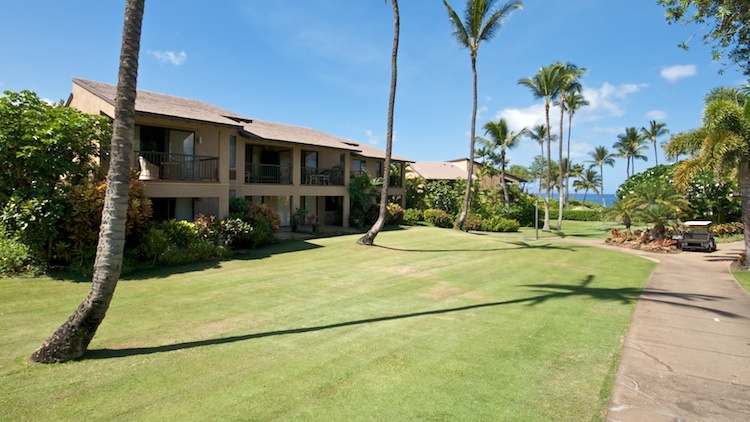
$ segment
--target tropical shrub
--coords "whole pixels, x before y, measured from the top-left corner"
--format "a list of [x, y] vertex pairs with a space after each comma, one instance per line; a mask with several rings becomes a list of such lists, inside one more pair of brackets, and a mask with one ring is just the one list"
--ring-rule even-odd
[[717, 236], [723, 236], [721, 237], [739, 235], [744, 234], [744, 226], [742, 222], [734, 222], [732, 223], [726, 223], [714, 225], [711, 228], [712, 233]]
[[391, 225], [395, 225], [402, 224], [404, 220], [404, 210], [399, 204], [393, 203], [389, 203], [387, 206], [387, 213], [386, 224]]
[[466, 220], [464, 224], [464, 229], [468, 231], [478, 231], [483, 230], [483, 219], [481, 215], [471, 213], [467, 215]]
[[425, 200], [426, 206], [432, 209], [440, 209], [451, 215], [456, 215], [461, 211], [464, 192], [466, 185], [464, 180], [460, 179], [455, 181], [437, 180], [427, 183], [425, 190]]
[[424, 211], [424, 217], [425, 221], [437, 227], [446, 228], [453, 227], [454, 217], [445, 211], [441, 209], [429, 209]]
[[407, 225], [415, 225], [420, 221], [424, 220], [423, 214], [421, 210], [412, 208], [407, 208], [409, 209], [404, 210], [403, 223]]
[[482, 230], [492, 232], [516, 232], [519, 230], [520, 226], [519, 222], [515, 220], [511, 219], [507, 219], [502, 217], [495, 217], [483, 220]]
[[[578, 210], [574, 209], [564, 209], [563, 212], [563, 220], [586, 221], [602, 221], [602, 216], [600, 210], [591, 209], [589, 210], [582, 209]], [[558, 216], [558, 210], [557, 209], [553, 210], [550, 210], [550, 218], [555, 220]]]
[[252, 205], [248, 207], [242, 220], [252, 225], [252, 243], [251, 247], [258, 247], [270, 244], [274, 241], [274, 235], [280, 229], [281, 223], [280, 217], [278, 213], [264, 204], [259, 205]]
[[253, 226], [239, 218], [227, 218], [219, 222], [218, 232], [221, 239], [228, 245], [237, 248], [241, 248], [245, 247], [250, 248], [254, 245], [253, 230]]
[[0, 275], [7, 276], [14, 275], [27, 272], [33, 269], [33, 257], [28, 246], [20, 242], [7, 238], [0, 238]]

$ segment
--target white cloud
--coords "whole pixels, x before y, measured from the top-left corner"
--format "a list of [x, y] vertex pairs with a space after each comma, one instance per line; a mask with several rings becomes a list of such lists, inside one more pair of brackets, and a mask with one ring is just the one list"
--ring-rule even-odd
[[651, 110], [646, 113], [646, 117], [650, 120], [663, 120], [667, 118], [667, 113], [661, 110]]
[[511, 130], [516, 132], [525, 127], [530, 129], [534, 126], [545, 123], [544, 118], [544, 104], [536, 104], [523, 109], [513, 108], [500, 110], [495, 117], [496, 120], [503, 118], [507, 121]]
[[630, 95], [638, 92], [647, 87], [647, 84], [623, 84], [616, 86], [605, 82], [599, 89], [584, 89], [583, 94], [585, 99], [589, 102], [589, 106], [582, 108], [579, 112], [585, 121], [598, 120], [604, 117], [621, 116], [625, 113], [618, 100], [623, 100]]
[[187, 57], [186, 51], [181, 51], [176, 53], [171, 51], [148, 51], [153, 56], [159, 61], [163, 63], [170, 63], [176, 66], [178, 66], [184, 63]]
[[376, 136], [372, 130], [364, 130], [365, 134], [367, 138], [367, 143], [374, 146], [379, 144], [380, 143], [380, 139], [377, 135]]
[[660, 73], [661, 77], [665, 78], [670, 82], [674, 82], [681, 79], [694, 76], [697, 74], [697, 70], [696, 66], [691, 64], [692, 65], [678, 65], [663, 67]]

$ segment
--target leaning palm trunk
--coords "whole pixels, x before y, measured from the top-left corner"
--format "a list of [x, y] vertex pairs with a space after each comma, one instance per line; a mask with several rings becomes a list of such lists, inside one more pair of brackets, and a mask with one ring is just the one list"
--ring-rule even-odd
[[390, 167], [391, 165], [393, 124], [395, 103], [397, 76], [397, 60], [400, 24], [399, 14], [397, 0], [391, 0], [393, 9], [394, 19], [394, 35], [392, 51], [392, 73], [387, 120], [387, 129], [386, 152], [384, 166], [384, 170], [389, 174], [384, 174], [380, 202], [378, 218], [368, 232], [364, 235], [356, 242], [363, 245], [372, 245], [376, 237], [385, 225], [387, 210]]
[[472, 116], [470, 134], [470, 147], [469, 160], [467, 168], [467, 178], [465, 196], [461, 213], [457, 221], [456, 221], [453, 229], [462, 230], [468, 214], [470, 206], [471, 193], [473, 177], [474, 154], [475, 144], [476, 115], [477, 113], [477, 82], [476, 59], [475, 53], [471, 55], [471, 61], [473, 80], [473, 101]]
[[64, 362], [82, 357], [94, 336], [108, 309], [120, 275], [125, 239], [125, 227], [128, 203], [129, 170], [134, 130], [136, 86], [140, 37], [145, 0], [127, 0], [125, 14], [115, 110], [115, 119], [113, 129], [110, 167], [108, 172], [106, 192], [91, 288], [87, 296], [70, 317], [30, 358], [31, 362], [44, 363]]

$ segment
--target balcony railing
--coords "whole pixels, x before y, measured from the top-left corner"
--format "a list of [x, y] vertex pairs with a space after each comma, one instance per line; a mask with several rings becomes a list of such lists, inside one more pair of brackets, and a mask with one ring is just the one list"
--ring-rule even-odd
[[245, 165], [245, 183], [258, 183], [281, 184], [291, 184], [291, 165], [251, 164], [253, 163]]
[[338, 167], [328, 169], [324, 169], [315, 167], [301, 167], [301, 176], [302, 178], [301, 183], [305, 185], [332, 185], [343, 186], [344, 182], [343, 171]]
[[218, 167], [219, 157], [178, 154], [148, 151], [141, 151], [136, 153], [139, 158], [139, 162], [141, 169], [141, 180], [172, 180], [195, 181], [218, 181]]

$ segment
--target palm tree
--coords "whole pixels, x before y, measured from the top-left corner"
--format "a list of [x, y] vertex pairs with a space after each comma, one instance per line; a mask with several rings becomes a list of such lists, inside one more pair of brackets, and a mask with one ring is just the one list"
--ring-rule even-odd
[[[544, 158], [544, 147], [547, 137], [548, 132], [546, 125], [541, 124], [534, 126], [532, 130], [527, 133], [529, 138], [538, 142], [540, 146], [540, 155], [543, 160]], [[539, 183], [539, 193], [541, 193], [541, 186], [542, 182], [540, 176]], [[553, 140], [557, 137], [553, 136]]]
[[[628, 127], [624, 134], [618, 134], [618, 142], [614, 143], [614, 148], [619, 152], [615, 155], [620, 158], [625, 158], [627, 163], [626, 174], [629, 177], [635, 174], [635, 160], [639, 159], [647, 162], [647, 157], [643, 154], [648, 148], [648, 146], [644, 145], [644, 138], [635, 127]], [[631, 162], [632, 164], [632, 175], [631, 172]]]
[[136, 88], [141, 31], [145, 0], [127, 0], [125, 11], [113, 129], [110, 160], [102, 219], [91, 287], [87, 296], [65, 323], [56, 330], [32, 355], [30, 361], [38, 363], [64, 362], [82, 357], [105, 316], [113, 296], [121, 272], [128, 201], [129, 172], [134, 138]]
[[[566, 94], [566, 98], [565, 107], [568, 113], [568, 126], [567, 149], [566, 157], [569, 162], [570, 159], [570, 148], [572, 125], [572, 118], [575, 112], [582, 107], [589, 105], [589, 102], [584, 98], [582, 94], [575, 89], [574, 89]], [[569, 194], [568, 184], [570, 179], [566, 179], [566, 190]], [[568, 199], [566, 195], [566, 203]]]
[[[581, 177], [585, 169], [582, 165], [577, 163], [573, 165], [566, 157], [566, 168], [568, 169], [566, 173], [566, 180], [573, 178], [577, 179]], [[569, 189], [566, 185], [566, 196], [569, 196]], [[577, 189], [576, 192], [577, 194]]]
[[[685, 189], [690, 181], [703, 171], [712, 170], [716, 174], [726, 174], [730, 169], [734, 169], [740, 187], [742, 218], [744, 226], [744, 243], [746, 256], [750, 256], [750, 96], [735, 88], [719, 88], [711, 91], [706, 97], [706, 106], [704, 110], [703, 124], [701, 128], [682, 134], [682, 144], [701, 145], [690, 157], [682, 161], [675, 170], [674, 180], [677, 187]], [[742, 265], [748, 266], [747, 258]]]
[[607, 206], [604, 196], [603, 173], [603, 166], [608, 165], [614, 168], [615, 161], [614, 159], [615, 155], [610, 153], [606, 147], [602, 146], [597, 146], [594, 151], [589, 153], [589, 154], [593, 159], [586, 162], [592, 163], [592, 166], [598, 166], [600, 174], [600, 192], [603, 206], [606, 208]]
[[473, 102], [470, 138], [470, 155], [467, 170], [467, 183], [464, 201], [461, 213], [453, 228], [461, 230], [469, 212], [474, 162], [477, 104], [477, 79], [476, 62], [479, 45], [483, 41], [490, 41], [499, 31], [505, 18], [514, 10], [522, 8], [521, 0], [513, 0], [495, 9], [496, 0], [466, 0], [463, 22], [450, 5], [447, 0], [443, 0], [448, 12], [453, 29], [453, 36], [460, 46], [469, 50], [473, 77]]
[[504, 194], [506, 214], [506, 218], [510, 218], [509, 192], [506, 184], [505, 171], [507, 161], [506, 154], [507, 150], [516, 147], [522, 138], [529, 132], [525, 127], [517, 133], [510, 131], [506, 120], [501, 118], [498, 122], [490, 121], [483, 126], [485, 133], [491, 138], [487, 142], [489, 150], [492, 151], [499, 148], [500, 152], [497, 156], [497, 160], [500, 166], [500, 183]]
[[[579, 68], [575, 65], [571, 63], [566, 63], [565, 65], [559, 64], [561, 71], [558, 81], [559, 86], [557, 91], [559, 98], [557, 103], [560, 108], [560, 139], [563, 140], [563, 126], [564, 116], [567, 105], [567, 94], [570, 92], [580, 92], [582, 88], [578, 79], [586, 72], [586, 68]], [[559, 185], [561, 192], [559, 203], [557, 230], [561, 230], [562, 226], [563, 212], [563, 208], [566, 201], [562, 191], [566, 185], [565, 176], [563, 154], [563, 145], [561, 141], [559, 145]]]
[[651, 120], [649, 128], [643, 127], [641, 129], [642, 134], [647, 138], [651, 140], [654, 150], [655, 161], [655, 165], [658, 165], [658, 161], [657, 148], [656, 144], [659, 137], [669, 134], [669, 130], [665, 128], [666, 124], [664, 123], [658, 123], [654, 120]]
[[599, 187], [601, 183], [601, 178], [596, 170], [590, 168], [583, 171], [579, 179], [574, 181], [573, 185], [577, 192], [579, 190], [584, 190], [584, 194], [583, 201], [585, 204], [586, 200], [587, 193], [590, 189], [595, 193], [599, 194]]
[[[391, 73], [391, 80], [388, 109], [387, 122], [386, 146], [384, 168], [390, 170], [391, 166], [393, 127], [395, 100], [397, 80], [397, 60], [399, 39], [400, 23], [400, 18], [397, 0], [391, 0], [394, 19], [394, 32], [392, 48]], [[390, 176], [385, 175], [382, 183], [378, 218], [368, 232], [357, 241], [358, 244], [367, 245], [372, 245], [376, 237], [385, 225], [387, 214], [388, 193]]]
[[550, 231], [549, 210], [549, 201], [551, 184], [551, 135], [549, 113], [553, 99], [557, 97], [558, 91], [560, 87], [559, 79], [561, 78], [562, 66], [559, 63], [548, 66], [542, 67], [537, 74], [530, 78], [519, 79], [518, 84], [529, 88], [532, 92], [533, 98], [543, 98], [545, 109], [545, 127], [547, 139], [547, 155], [545, 201], [545, 214], [543, 231]]

